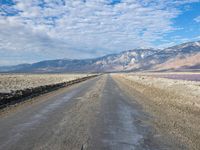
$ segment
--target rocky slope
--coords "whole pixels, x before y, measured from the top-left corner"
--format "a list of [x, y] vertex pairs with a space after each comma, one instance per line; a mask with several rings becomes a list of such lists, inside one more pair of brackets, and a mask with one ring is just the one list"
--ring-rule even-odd
[[168, 48], [165, 49], [153, 55], [146, 58], [146, 60], [143, 60], [142, 65], [143, 63], [143, 69], [147, 69], [149, 68], [153, 70], [164, 70], [181, 69], [185, 68], [190, 69], [200, 69], [198, 66], [200, 65], [200, 41], [196, 42], [192, 42], [186, 43]]
[[76, 60], [66, 59], [55, 60], [43, 61], [37, 63], [29, 64], [25, 64], [14, 66], [4, 67], [0, 67], [0, 72], [33, 72], [37, 73], [56, 72], [108, 72], [131, 71], [143, 71], [148, 70], [159, 71], [168, 70], [191, 69], [200, 69], [200, 41], [196, 42], [192, 42], [186, 43], [168, 48], [162, 50], [148, 49], [137, 49], [126, 51], [116, 54], [112, 54], [97, 58], [93, 59]]
[[171, 58], [165, 62], [161, 64], [156, 65], [154, 68], [157, 69], [161, 70], [176, 69], [196, 69], [200, 68], [200, 53], [197, 53], [193, 54], [185, 56], [178, 56], [174, 58]]

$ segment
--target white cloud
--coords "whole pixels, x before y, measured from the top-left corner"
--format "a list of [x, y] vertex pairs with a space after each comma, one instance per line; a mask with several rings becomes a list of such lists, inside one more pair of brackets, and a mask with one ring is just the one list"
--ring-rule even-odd
[[157, 40], [162, 40], [164, 35], [165, 35], [176, 30], [173, 24], [172, 20], [182, 13], [176, 6], [199, 1], [200, 0], [160, 0], [156, 1], [152, 0], [123, 0], [119, 3], [111, 5], [111, 0], [60, 0], [46, 0], [42, 1], [36, 0], [32, 0], [28, 1], [24, 0], [15, 0], [16, 4], [15, 6], [8, 6], [19, 12], [13, 16], [0, 17], [0, 51], [13, 52], [21, 53], [23, 55], [24, 52], [39, 54], [43, 56], [41, 59], [48, 58], [46, 59], [61, 58], [79, 58], [92, 57], [117, 51], [129, 49], [136, 47], [145, 47], [154, 46], [153, 42]]
[[199, 16], [194, 19], [197, 23], [200, 23], [200, 16]]

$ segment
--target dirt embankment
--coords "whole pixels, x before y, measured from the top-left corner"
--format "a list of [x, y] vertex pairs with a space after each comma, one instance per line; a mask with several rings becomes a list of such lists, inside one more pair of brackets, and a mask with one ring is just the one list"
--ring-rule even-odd
[[101, 95], [105, 85], [106, 80], [106, 76], [98, 80], [90, 89], [89, 91], [82, 96], [77, 99], [77, 100], [72, 102], [69, 106], [64, 113], [65, 114], [66, 114], [62, 120], [54, 130], [55, 134], [54, 134], [50, 137], [49, 138], [47, 143], [42, 143], [43, 146], [38, 148], [41, 149], [46, 149], [53, 150], [57, 149], [76, 150], [85, 150], [89, 149], [91, 142], [91, 133], [90, 129], [94, 126], [96, 122], [96, 118], [100, 110], [101, 101], [100, 100], [102, 95]]
[[187, 81], [181, 81], [168, 79], [164, 79], [152, 77], [128, 75], [120, 74], [122, 75], [113, 75], [114, 79], [116, 80], [120, 87], [124, 89], [127, 93], [135, 96], [139, 103], [143, 106], [144, 110], [148, 112], [153, 115], [154, 120], [152, 122], [155, 127], [160, 133], [165, 135], [171, 142], [175, 142], [181, 149], [198, 150], [200, 149], [200, 116], [199, 118], [200, 112], [200, 83]]
[[0, 109], [7, 107], [7, 106], [15, 104], [40, 95], [51, 91], [56, 90], [60, 88], [70, 86], [70, 85], [84, 81], [90, 78], [96, 77], [98, 75], [90, 75], [92, 76], [88, 76], [72, 80], [65, 82], [58, 83], [45, 85], [29, 88], [13, 91], [12, 91], [8, 93], [0, 93]]

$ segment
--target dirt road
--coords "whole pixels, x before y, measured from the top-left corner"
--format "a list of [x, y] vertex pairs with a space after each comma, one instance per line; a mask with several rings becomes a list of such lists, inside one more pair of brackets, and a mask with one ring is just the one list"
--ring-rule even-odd
[[43, 150], [41, 149], [49, 150], [135, 150], [153, 150], [180, 149], [165, 139], [165, 136], [157, 133], [149, 121], [153, 118], [148, 114], [144, 113], [133, 97], [128, 96], [123, 90], [119, 88], [116, 82], [108, 75], [102, 75], [104, 76], [97, 77], [58, 91], [38, 97], [31, 103], [25, 104], [9, 110], [9, 112], [0, 115], [0, 150]]

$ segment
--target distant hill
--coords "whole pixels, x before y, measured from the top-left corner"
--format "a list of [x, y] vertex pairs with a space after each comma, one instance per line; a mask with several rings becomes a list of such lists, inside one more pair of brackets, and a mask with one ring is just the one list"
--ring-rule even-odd
[[149, 49], [135, 49], [127, 51], [122, 52], [117, 54], [112, 54], [97, 58], [93, 59], [86, 59], [80, 60], [72, 59], [65, 59], [42, 61], [37, 63], [29, 64], [25, 64], [14, 66], [0, 67], [0, 72], [22, 72], [39, 73], [43, 73], [78, 72], [109, 72], [132, 71], [146, 71], [150, 70], [157, 71], [169, 70], [192, 69], [200, 69], [200, 41], [196, 42], [191, 42], [178, 45], [161, 50]]

